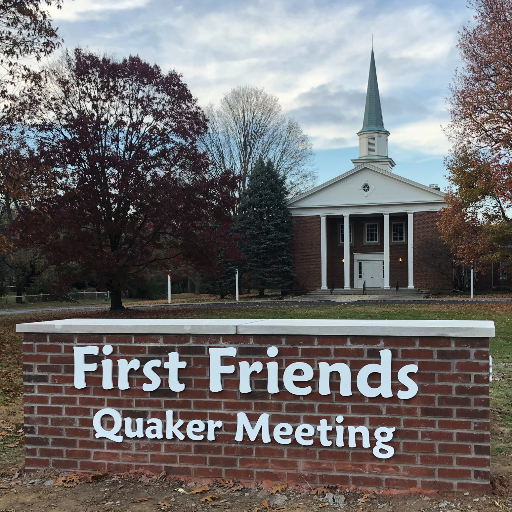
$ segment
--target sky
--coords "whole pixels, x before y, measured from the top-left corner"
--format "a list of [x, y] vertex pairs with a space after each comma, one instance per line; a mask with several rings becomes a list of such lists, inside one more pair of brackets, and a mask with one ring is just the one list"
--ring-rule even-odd
[[261, 87], [278, 98], [285, 114], [297, 120], [313, 145], [314, 165], [318, 172], [318, 185], [351, 169], [350, 159], [358, 157], [358, 132], [362, 126], [373, 33], [375, 55], [385, 128], [389, 131], [389, 155], [396, 162], [395, 173], [426, 185], [437, 183], [444, 189], [447, 185], [443, 160], [451, 146], [443, 132], [449, 121], [446, 103], [449, 85], [460, 63], [457, 47], [458, 33], [473, 17], [464, 0], [83, 0], [65, 0], [62, 10], [51, 9], [52, 17], [67, 48], [82, 46], [94, 51], [112, 53], [121, 58], [134, 53], [166, 70], [174, 69], [180, 73], [200, 105], [217, 104], [224, 94], [237, 85]]

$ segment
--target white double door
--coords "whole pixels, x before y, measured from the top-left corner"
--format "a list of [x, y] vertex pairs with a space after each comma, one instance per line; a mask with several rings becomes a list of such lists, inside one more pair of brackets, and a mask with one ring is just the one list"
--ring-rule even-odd
[[361, 289], [366, 282], [366, 288], [383, 288], [384, 284], [384, 264], [383, 260], [359, 260], [357, 267], [359, 286]]

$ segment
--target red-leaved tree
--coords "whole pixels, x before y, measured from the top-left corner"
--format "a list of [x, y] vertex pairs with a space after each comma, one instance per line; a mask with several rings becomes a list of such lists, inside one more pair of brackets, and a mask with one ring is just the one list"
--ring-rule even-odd
[[192, 265], [196, 268], [212, 266], [216, 260], [216, 242], [219, 232], [225, 232], [233, 182], [228, 174], [209, 176], [207, 159], [196, 147], [197, 138], [206, 132], [206, 121], [202, 111], [176, 71], [165, 73], [134, 55], [119, 61], [109, 56], [100, 56], [82, 49], [76, 49], [66, 53], [47, 70], [46, 81], [41, 87], [32, 86], [23, 93], [24, 121], [29, 128], [40, 160], [55, 171], [58, 192], [22, 209], [13, 226], [16, 239], [21, 246], [37, 247], [51, 263], [72, 279], [94, 278], [111, 290], [111, 310], [122, 308], [121, 293], [129, 276], [155, 264], [167, 266]]
[[458, 45], [463, 66], [456, 74], [450, 89], [449, 104], [451, 119], [447, 132], [453, 144], [451, 154], [447, 159], [448, 177], [452, 187], [447, 196], [448, 206], [444, 209], [439, 226], [442, 234], [460, 262], [482, 267], [493, 261], [509, 260], [512, 253], [512, 0], [474, 0], [469, 3], [475, 13], [475, 23], [462, 28]]

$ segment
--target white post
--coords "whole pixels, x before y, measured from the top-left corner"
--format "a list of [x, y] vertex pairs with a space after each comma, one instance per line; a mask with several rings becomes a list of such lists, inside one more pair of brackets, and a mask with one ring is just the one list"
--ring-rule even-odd
[[350, 229], [349, 214], [344, 214], [344, 239], [343, 241], [344, 245], [344, 289], [350, 289]]
[[236, 301], [239, 301], [239, 290], [238, 273], [238, 269], [236, 269], [235, 277], [236, 293]]
[[326, 290], [327, 288], [327, 243], [326, 220], [326, 216], [321, 214], [321, 289]]
[[474, 295], [474, 279], [473, 272], [474, 274], [473, 267], [473, 266], [471, 266], [471, 299], [473, 299]]
[[413, 213], [408, 213], [408, 233], [407, 237], [408, 249], [408, 289], [414, 289], [414, 255], [413, 248], [414, 250], [413, 231]]
[[168, 278], [167, 282], [168, 288], [168, 303], [170, 304], [172, 299], [171, 292], [171, 279], [170, 274], [168, 274]]
[[390, 259], [390, 249], [389, 244], [390, 246], [389, 235], [389, 214], [384, 214], [384, 289], [390, 289], [389, 279]]

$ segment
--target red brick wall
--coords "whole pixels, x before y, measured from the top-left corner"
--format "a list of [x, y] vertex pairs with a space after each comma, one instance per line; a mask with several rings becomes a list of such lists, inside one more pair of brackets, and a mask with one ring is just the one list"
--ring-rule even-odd
[[428, 261], [428, 246], [431, 245], [433, 240], [440, 240], [437, 225], [439, 218], [439, 212], [422, 212], [414, 213], [414, 282], [415, 288], [423, 289], [432, 288], [445, 289], [452, 290], [451, 267], [451, 263], [447, 260], [439, 265], [449, 277], [444, 276], [434, 268], [432, 262]]
[[307, 290], [319, 289], [321, 285], [321, 225], [320, 216], [312, 216], [308, 217], [293, 217], [294, 231], [294, 236], [292, 250], [294, 265], [297, 278], [299, 285], [305, 285]]
[[[489, 352], [488, 338], [445, 338], [329, 336], [159, 335], [66, 335], [24, 334], [24, 363], [26, 446], [26, 468], [31, 471], [51, 467], [68, 470], [122, 471], [139, 468], [186, 477], [235, 478], [254, 482], [263, 480], [303, 482], [384, 489], [487, 490], [489, 486], [490, 445], [488, 364]], [[367, 426], [372, 436], [375, 428], [383, 426], [396, 428], [391, 444], [395, 449], [394, 457], [386, 460], [376, 459], [371, 449], [357, 448], [321, 446], [316, 434], [312, 446], [302, 447], [293, 439], [290, 445], [263, 444], [261, 440], [234, 442], [237, 412], [245, 412], [253, 423], [263, 413], [269, 413], [271, 426], [284, 422], [296, 426], [303, 422], [317, 426], [323, 417], [332, 426], [337, 415], [344, 415], [344, 425]], [[174, 393], [168, 389], [165, 369], [156, 369], [163, 378], [163, 386], [152, 392], [143, 392], [142, 385], [148, 382], [140, 369], [130, 375], [130, 389], [123, 391], [117, 389], [103, 390], [100, 370], [86, 377], [87, 388], [75, 390], [73, 346], [86, 344], [101, 346], [108, 343], [114, 347], [110, 360], [138, 358], [142, 364], [152, 359], [166, 360], [168, 352], [177, 351], [188, 366], [180, 372], [180, 381], [186, 385], [184, 392]], [[215, 441], [127, 439], [121, 443], [95, 438], [92, 425], [95, 412], [107, 407], [117, 409], [124, 417], [165, 418], [165, 410], [173, 410], [175, 415], [186, 422], [194, 419], [224, 421], [224, 428], [217, 433]], [[238, 372], [224, 376], [224, 392], [209, 392], [208, 349], [216, 346], [236, 346], [240, 356], [222, 364], [237, 364], [238, 360], [262, 361], [264, 368], [254, 379], [255, 392], [241, 395], [238, 389]], [[301, 397], [282, 391], [270, 396], [266, 389], [267, 346], [279, 347], [280, 379], [284, 366], [297, 361], [308, 362], [315, 370], [312, 394]], [[358, 370], [368, 363], [379, 363], [379, 351], [385, 348], [392, 351], [393, 398], [367, 398], [360, 394], [354, 382]], [[333, 376], [331, 395], [319, 395], [317, 368], [320, 361], [347, 363], [352, 371], [352, 396], [342, 398]], [[417, 395], [408, 400], [398, 400], [397, 370], [406, 364], [418, 364], [419, 371], [410, 377], [420, 386]], [[100, 363], [105, 356], [87, 356], [86, 363]]]

